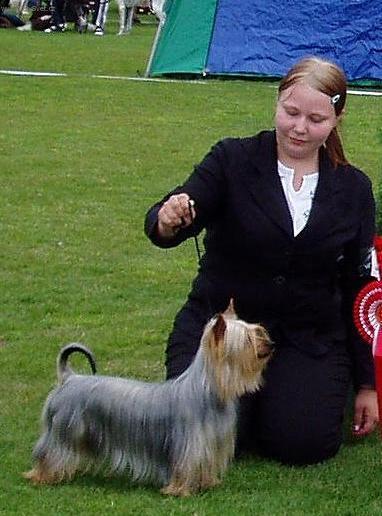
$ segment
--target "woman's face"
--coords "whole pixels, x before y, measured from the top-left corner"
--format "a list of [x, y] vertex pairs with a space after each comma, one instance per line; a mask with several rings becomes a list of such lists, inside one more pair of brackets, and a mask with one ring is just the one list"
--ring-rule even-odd
[[298, 83], [281, 92], [277, 105], [275, 120], [279, 159], [302, 160], [314, 159], [317, 155], [318, 149], [322, 146], [337, 123], [337, 117], [329, 96], [318, 91], [303, 83]]

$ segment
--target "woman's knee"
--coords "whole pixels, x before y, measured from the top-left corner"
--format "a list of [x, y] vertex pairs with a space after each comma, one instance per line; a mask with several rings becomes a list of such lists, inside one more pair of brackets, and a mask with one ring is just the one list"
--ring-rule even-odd
[[256, 445], [257, 451], [262, 455], [278, 461], [284, 464], [300, 466], [321, 463], [335, 456], [340, 448], [342, 441], [342, 434], [338, 433], [332, 433], [315, 431], [313, 432], [299, 432], [293, 436], [290, 432], [287, 435], [283, 434], [269, 438], [258, 438]]

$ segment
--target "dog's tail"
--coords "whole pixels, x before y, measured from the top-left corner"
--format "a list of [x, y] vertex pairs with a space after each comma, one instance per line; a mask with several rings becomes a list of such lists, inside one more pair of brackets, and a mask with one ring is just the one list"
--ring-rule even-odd
[[86, 356], [91, 368], [93, 374], [96, 374], [96, 363], [95, 358], [92, 352], [85, 346], [79, 343], [71, 343], [62, 348], [58, 356], [57, 361], [57, 371], [58, 383], [63, 384], [69, 375], [73, 374], [73, 370], [69, 367], [67, 363], [69, 357], [72, 353], [79, 352]]

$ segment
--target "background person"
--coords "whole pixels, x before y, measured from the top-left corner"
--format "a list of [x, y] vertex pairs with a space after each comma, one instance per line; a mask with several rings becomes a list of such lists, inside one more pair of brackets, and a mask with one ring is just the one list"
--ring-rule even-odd
[[0, 0], [0, 28], [16, 28], [24, 26], [24, 21], [18, 16], [8, 11], [8, 8], [11, 7], [9, 0]]

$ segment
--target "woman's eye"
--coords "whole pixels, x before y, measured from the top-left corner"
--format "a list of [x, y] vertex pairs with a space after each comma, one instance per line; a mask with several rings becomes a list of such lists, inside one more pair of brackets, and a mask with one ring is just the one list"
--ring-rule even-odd
[[320, 123], [324, 121], [324, 118], [320, 117], [311, 117], [311, 121], [314, 123]]

